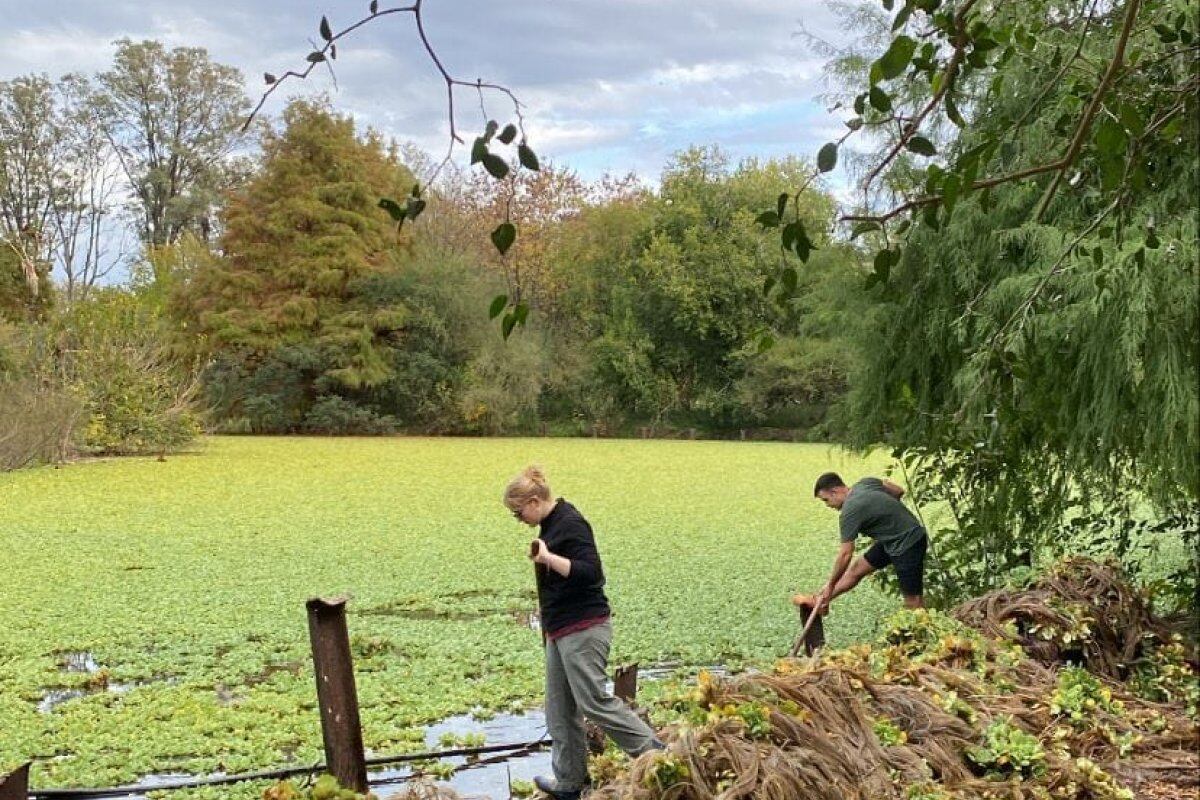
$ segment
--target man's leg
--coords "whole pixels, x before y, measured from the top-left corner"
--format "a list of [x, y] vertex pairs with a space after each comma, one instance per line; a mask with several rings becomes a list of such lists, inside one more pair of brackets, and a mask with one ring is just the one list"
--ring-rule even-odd
[[852, 590], [867, 576], [890, 563], [885, 552], [877, 545], [873, 545], [864, 555], [856, 559], [843, 575], [835, 587], [832, 595], [826, 599], [826, 606], [835, 598]]
[[587, 785], [587, 746], [582, 714], [573, 696], [561, 652], [556, 641], [548, 641], [546, 645], [546, 719], [548, 732], [552, 740], [551, 757], [556, 787], [565, 791], [580, 791]]
[[611, 639], [611, 625], [604, 623], [564, 637], [558, 641], [564, 667], [575, 701], [585, 716], [598, 725], [627, 755], [634, 756], [661, 746], [652, 730], [622, 701], [606, 691], [607, 661]]
[[924, 608], [923, 595], [923, 584], [925, 560], [928, 543], [925, 536], [920, 541], [892, 558], [901, 591], [904, 597], [904, 606], [909, 609], [917, 609]]

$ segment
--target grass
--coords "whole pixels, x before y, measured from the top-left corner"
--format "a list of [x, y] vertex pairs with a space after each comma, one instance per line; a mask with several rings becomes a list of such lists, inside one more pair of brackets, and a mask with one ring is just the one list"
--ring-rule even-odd
[[[882, 458], [867, 463], [823, 445], [561, 439], [410, 439], [212, 438], [196, 453], [168, 458], [100, 461], [0, 475], [0, 552], [6, 581], [0, 606], [0, 771], [37, 756], [34, 786], [111, 785], [162, 772], [234, 772], [322, 758], [304, 603], [310, 596], [347, 594], [366, 746], [378, 754], [420, 747], [423, 724], [471, 708], [540, 702], [541, 672], [539, 637], [519, 620], [534, 605], [531, 568], [524, 556], [531, 531], [513, 521], [498, 500], [506, 480], [530, 460], [544, 465], [555, 490], [581, 508], [596, 530], [615, 612], [612, 661], [708, 663], [768, 660], [785, 652], [797, 627], [787, 596], [794, 590], [815, 590], [824, 580], [837, 546], [836, 517], [810, 495], [815, 475], [834, 468], [849, 479], [882, 471]], [[834, 606], [826, 628], [834, 645], [864, 639], [894, 602], [866, 585]], [[93, 690], [42, 714], [37, 705], [49, 688], [87, 688]], [[101, 673], [63, 671], [67, 653], [90, 652]], [[256, 796], [249, 788], [180, 794], [176, 798]], [[105, 680], [122, 691], [97, 691]]]

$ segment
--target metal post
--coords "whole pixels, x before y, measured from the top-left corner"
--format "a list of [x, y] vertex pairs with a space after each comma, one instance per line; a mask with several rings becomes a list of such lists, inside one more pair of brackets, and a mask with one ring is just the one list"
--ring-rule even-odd
[[6, 776], [0, 776], [0, 800], [28, 800], [28, 775], [31, 763], [27, 763]]
[[637, 662], [617, 668], [614, 675], [614, 696], [618, 697], [631, 706], [635, 704], [636, 700], [639, 664]]
[[327, 599], [313, 598], [306, 603], [314, 663], [327, 769], [343, 787], [362, 793], [368, 790], [365, 757], [345, 612], [346, 598]]

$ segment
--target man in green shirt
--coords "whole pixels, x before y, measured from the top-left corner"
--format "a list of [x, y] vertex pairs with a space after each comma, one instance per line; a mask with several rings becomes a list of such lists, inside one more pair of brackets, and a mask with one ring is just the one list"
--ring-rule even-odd
[[[895, 567], [906, 608], [923, 608], [924, 562], [928, 544], [926, 531], [920, 522], [900, 500], [905, 490], [891, 481], [868, 477], [848, 488], [836, 473], [829, 472], [818, 477], [813, 494], [830, 508], [838, 510], [841, 545], [828, 582], [816, 598], [815, 605], [823, 613], [833, 599], [851, 590], [866, 576], [891, 564]], [[875, 541], [862, 557], [853, 561], [855, 541], [859, 534], [865, 534]]]

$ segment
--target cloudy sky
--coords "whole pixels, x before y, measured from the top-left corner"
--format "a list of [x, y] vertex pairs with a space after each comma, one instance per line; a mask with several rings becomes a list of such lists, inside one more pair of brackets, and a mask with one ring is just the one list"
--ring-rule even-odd
[[[719, 144], [734, 156], [813, 155], [820, 145], [844, 130], [819, 99], [823, 59], [797, 32], [804, 28], [835, 44], [846, 38], [822, 0], [491, 0], [427, 0], [424, 12], [427, 32], [448, 70], [457, 78], [498, 82], [510, 87], [524, 103], [530, 142], [543, 158], [577, 169], [584, 177], [635, 171], [652, 184], [671, 153], [690, 144]], [[322, 14], [327, 14], [336, 30], [366, 15], [366, 0], [1, 0], [0, 80], [32, 72], [97, 71], [108, 66], [115, 38], [155, 38], [171, 46], [202, 46], [217, 60], [242, 69], [252, 96], [261, 93], [261, 74], [301, 66]], [[377, 19], [339, 45], [336, 91], [328, 73], [316, 72], [306, 85], [287, 85], [287, 94], [330, 92], [336, 106], [386, 133], [440, 155], [448, 142], [444, 86], [420, 46], [410, 14]], [[472, 133], [482, 126], [477, 96], [459, 89], [460, 126]], [[488, 97], [488, 113], [504, 122], [511, 109], [500, 95]], [[279, 112], [287, 97], [282, 88], [268, 103], [267, 112]]]

